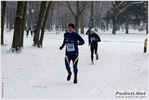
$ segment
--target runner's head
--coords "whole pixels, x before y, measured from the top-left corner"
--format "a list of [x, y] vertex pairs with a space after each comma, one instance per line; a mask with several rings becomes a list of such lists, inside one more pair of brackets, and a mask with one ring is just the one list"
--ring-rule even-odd
[[91, 28], [91, 33], [94, 34], [94, 28]]
[[68, 31], [69, 33], [73, 33], [74, 32], [74, 28], [75, 28], [73, 23], [70, 23], [68, 26]]

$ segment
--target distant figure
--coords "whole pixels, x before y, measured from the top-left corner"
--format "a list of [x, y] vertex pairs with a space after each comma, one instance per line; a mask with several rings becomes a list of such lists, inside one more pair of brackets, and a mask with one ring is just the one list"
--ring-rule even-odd
[[124, 25], [121, 26], [122, 30], [123, 32], [124, 30]]
[[89, 43], [91, 54], [91, 64], [94, 64], [93, 59], [93, 55], [95, 52], [96, 56], [96, 60], [98, 60], [98, 42], [102, 41], [101, 40], [100, 37], [96, 34], [93, 28], [91, 30], [91, 34], [89, 36]]
[[28, 26], [26, 26], [26, 36], [27, 38], [29, 33], [30, 27]]
[[98, 32], [98, 28], [99, 27], [95, 26], [95, 31]]
[[30, 27], [31, 37], [33, 37], [34, 31], [34, 30], [33, 26]]
[[58, 24], [55, 28], [56, 30], [56, 34], [59, 34], [59, 28]]
[[138, 29], [139, 31], [143, 31], [143, 27], [140, 25]]
[[105, 31], [105, 25], [103, 25], [103, 31]]
[[65, 33], [69, 32], [68, 31], [68, 27], [65, 27]]

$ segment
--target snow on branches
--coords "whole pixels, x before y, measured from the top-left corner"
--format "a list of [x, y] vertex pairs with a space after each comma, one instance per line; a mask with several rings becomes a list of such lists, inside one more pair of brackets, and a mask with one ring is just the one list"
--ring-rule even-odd
[[115, 10], [118, 10], [118, 12], [115, 17], [116, 18], [122, 13], [125, 11], [131, 6], [135, 4], [140, 4], [144, 2], [142, 1], [137, 1], [131, 2], [122, 8], [122, 5], [127, 3], [125, 2], [127, 1], [124, 1], [120, 2], [117, 6], [115, 1], [111, 2], [113, 3]]
[[23, 17], [21, 15], [17, 15], [16, 18], [18, 18], [22, 19]]

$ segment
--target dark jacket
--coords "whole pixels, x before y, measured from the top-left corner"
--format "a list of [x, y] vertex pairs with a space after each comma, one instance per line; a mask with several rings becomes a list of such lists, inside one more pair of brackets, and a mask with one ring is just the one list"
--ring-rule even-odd
[[91, 34], [91, 30], [89, 28], [86, 33], [86, 35], [90, 35]]
[[70, 32], [69, 34], [68, 32], [64, 34], [64, 38], [62, 46], [62, 49], [66, 44], [66, 55], [73, 54], [79, 54], [78, 49], [78, 45], [83, 45], [85, 43], [83, 39], [79, 34], [74, 32], [70, 34]]
[[101, 41], [101, 40], [99, 36], [95, 33], [94, 34], [90, 34], [89, 37], [89, 44], [92, 46], [98, 46], [98, 43], [96, 43]]

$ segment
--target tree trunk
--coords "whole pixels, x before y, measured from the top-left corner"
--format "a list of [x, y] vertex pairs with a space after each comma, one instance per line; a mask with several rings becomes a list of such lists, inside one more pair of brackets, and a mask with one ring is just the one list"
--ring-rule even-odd
[[[49, 31], [51, 32], [52, 28], [52, 18], [53, 14], [52, 16], [52, 10], [50, 10], [49, 14], [50, 12], [50, 16], [48, 20], [48, 26], [47, 26]], [[51, 5], [51, 9], [52, 7], [54, 5]]]
[[106, 23], [106, 30], [108, 30], [109, 24], [108, 20]]
[[1, 45], [4, 45], [4, 25], [5, 15], [6, 5], [6, 1], [2, 1], [2, 5], [1, 18]]
[[24, 30], [26, 23], [26, 11], [27, 5], [27, 1], [25, 1], [24, 9], [23, 18], [22, 26], [21, 39], [21, 47], [23, 47], [24, 35]]
[[116, 35], [114, 34], [116, 34], [117, 26], [116, 20], [113, 16], [112, 20], [113, 18], [113, 27], [112, 34]]
[[62, 4], [62, 24], [61, 28], [63, 32], [65, 29], [65, 21], [64, 18], [65, 20], [64, 15], [64, 11], [65, 13], [64, 8]]
[[6, 16], [6, 28], [10, 28], [8, 27], [9, 25], [9, 21], [7, 15]]
[[47, 20], [49, 15], [49, 12], [51, 7], [52, 1], [49, 1], [49, 2], [46, 12], [43, 24], [41, 32], [41, 35], [39, 43], [42, 48], [43, 44], [42, 46], [43, 43], [44, 33], [46, 25]]
[[79, 11], [78, 13], [79, 7], [79, 1], [76, 1], [77, 5], [76, 3], [76, 10], [75, 23], [75, 30], [78, 34], [79, 30], [79, 28], [78, 30], [79, 26], [79, 13], [78, 15]]
[[18, 1], [18, 3], [16, 17], [15, 25], [13, 38], [12, 49], [12, 51], [17, 51], [17, 52], [21, 51], [21, 45], [20, 42], [21, 44], [21, 39], [22, 25], [22, 21], [23, 23], [22, 19], [23, 15], [24, 7], [25, 2], [23, 1]]
[[81, 14], [81, 34], [84, 34], [84, 9]]
[[33, 42], [34, 40], [33, 46], [34, 46], [38, 45], [36, 46], [40, 47], [39, 42], [39, 38], [41, 26], [43, 24], [43, 20], [46, 9], [46, 2], [48, 1], [42, 1], [41, 4], [40, 12], [38, 18], [37, 25], [34, 37]]
[[10, 11], [9, 20], [9, 28], [11, 32], [12, 26], [12, 16], [11, 18], [12, 14], [12, 9], [10, 7], [9, 10], [10, 8], [9, 13]]
[[146, 1], [146, 34], [148, 34], [148, 1]]
[[126, 34], [130, 33], [128, 31], [128, 26], [129, 16], [127, 12], [126, 13]]
[[13, 12], [12, 21], [13, 25], [12, 29], [14, 29], [14, 25], [16, 16], [16, 10], [17, 9], [13, 8]]
[[93, 26], [94, 24], [93, 11], [94, 11], [93, 8], [93, 2], [92, 0], [91, 11], [91, 20], [90, 18], [91, 23], [90, 27], [95, 27]]
[[78, 34], [79, 30], [79, 16], [77, 16], [79, 15], [75, 16], [75, 30]]
[[115, 36], [117, 29], [117, 23], [116, 12], [118, 11], [115, 10], [115, 6], [116, 5], [112, 4], [113, 5], [112, 9], [114, 10], [113, 13], [112, 19], [113, 21], [113, 27], [112, 34], [114, 34]]
[[50, 19], [50, 26], [49, 27], [51, 32], [53, 30], [52, 26], [52, 22], [53, 16], [51, 13], [50, 16], [51, 14]]
[[[49, 18], [50, 22], [50, 26], [48, 27], [50, 27], [50, 31], [53, 30], [52, 23], [53, 23], [52, 19], [53, 21], [53, 13], [55, 2], [53, 2], [52, 6], [51, 4], [51, 9], [49, 13], [50, 13], [50, 20]], [[60, 23], [59, 24], [60, 26]]]
[[117, 26], [117, 30], [120, 31], [120, 23], [118, 21]]

